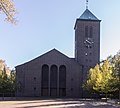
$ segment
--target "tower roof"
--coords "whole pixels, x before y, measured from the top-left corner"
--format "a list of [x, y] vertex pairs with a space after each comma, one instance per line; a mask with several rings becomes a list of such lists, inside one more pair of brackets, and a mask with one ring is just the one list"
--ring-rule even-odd
[[81, 15], [79, 19], [86, 20], [99, 20], [94, 14], [87, 9], [86, 9], [82, 15]]

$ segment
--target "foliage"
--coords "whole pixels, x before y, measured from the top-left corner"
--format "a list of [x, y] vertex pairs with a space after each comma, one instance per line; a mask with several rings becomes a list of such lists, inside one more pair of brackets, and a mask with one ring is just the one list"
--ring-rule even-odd
[[110, 87], [111, 81], [113, 78], [112, 74], [112, 70], [109, 62], [107, 61], [105, 61], [100, 67], [100, 72], [96, 81], [96, 85], [94, 89], [100, 92], [107, 93], [112, 91]]
[[13, 0], [0, 0], [0, 11], [4, 13], [6, 16], [6, 18], [5, 18], [8, 22], [15, 23], [16, 23], [15, 15], [16, 13], [15, 4], [14, 6]]
[[106, 94], [106, 100], [107, 98], [107, 94], [113, 92], [117, 90], [116, 86], [116, 82], [118, 81], [117, 77], [115, 77], [113, 72], [113, 68], [111, 64], [108, 60], [105, 60], [105, 61], [101, 63], [98, 65], [97, 65], [92, 69], [90, 69], [88, 76], [88, 78], [86, 82], [83, 87], [89, 91], [94, 92], [98, 92]]
[[99, 74], [98, 75], [99, 71], [99, 65], [96, 65], [94, 69], [91, 68], [89, 71], [88, 75], [88, 79], [84, 85], [83, 84], [83, 88], [87, 90], [92, 93], [96, 91], [93, 89], [95, 87], [95, 83]]
[[116, 84], [115, 85], [119, 92], [119, 102], [120, 100], [120, 50], [112, 59], [112, 61], [111, 59], [114, 69], [113, 68], [114, 74], [115, 77], [116, 75], [117, 79]]
[[5, 61], [1, 60], [0, 61], [0, 73], [1, 71], [0, 76], [0, 93], [14, 93], [15, 91], [15, 71], [14, 70], [10, 71], [10, 69], [6, 66]]

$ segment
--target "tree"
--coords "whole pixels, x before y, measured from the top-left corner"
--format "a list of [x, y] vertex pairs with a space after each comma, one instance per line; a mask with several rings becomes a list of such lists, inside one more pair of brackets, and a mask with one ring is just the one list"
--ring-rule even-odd
[[104, 62], [100, 67], [100, 75], [98, 75], [98, 77], [95, 85], [96, 85], [94, 89], [97, 91], [102, 92], [100, 93], [105, 93], [106, 97], [106, 101], [107, 100], [107, 96], [109, 92], [110, 93], [116, 90], [117, 89], [113, 88], [113, 82], [116, 80], [113, 76], [113, 74], [112, 67], [109, 61], [108, 60], [104, 61]]
[[8, 91], [7, 88], [9, 88], [8, 85], [8, 77], [6, 73], [6, 68], [4, 67], [2, 71], [1, 78], [0, 82], [1, 81], [0, 85], [1, 83], [0, 87], [1, 86], [0, 92], [3, 93]]
[[1, 94], [6, 93], [15, 93], [16, 84], [15, 81], [16, 75], [14, 70], [11, 71], [7, 66], [8, 65], [6, 65], [4, 60], [0, 60], [0, 73], [1, 71], [0, 76], [0, 93], [3, 93]]
[[114, 77], [112, 69], [112, 66], [108, 60], [105, 60], [104, 62], [100, 64], [95, 66], [95, 68], [91, 69], [90, 69], [87, 81], [86, 82], [84, 85], [84, 89], [85, 88], [90, 91], [93, 92], [93, 91], [95, 92], [104, 93], [106, 97], [106, 101], [107, 100], [107, 96], [109, 92], [110, 93], [117, 90], [115, 86], [112, 85], [116, 84], [113, 82], [116, 82], [117, 79]]
[[14, 93], [16, 89], [16, 71], [14, 70], [12, 70], [10, 76], [11, 88], [11, 92]]
[[115, 85], [119, 92], [119, 102], [120, 100], [120, 50], [112, 59], [112, 61], [114, 69], [113, 72], [114, 70], [114, 76], [117, 78], [116, 83]]
[[92, 67], [89, 71], [87, 80], [83, 86], [83, 88], [90, 92], [90, 93], [94, 93], [95, 92], [94, 87], [95, 87], [95, 83], [97, 80], [97, 78], [100, 72], [99, 69], [99, 65], [96, 65], [94, 69]]
[[13, 0], [0, 0], [0, 11], [4, 13], [6, 16], [5, 20], [7, 20], [7, 21], [12, 23], [16, 23], [15, 15], [16, 13], [15, 4], [14, 6]]
[[9, 77], [11, 70], [10, 72], [9, 66], [8, 68], [4, 60], [0, 59], [0, 75], [2, 75], [3, 71], [7, 71], [5, 72]]

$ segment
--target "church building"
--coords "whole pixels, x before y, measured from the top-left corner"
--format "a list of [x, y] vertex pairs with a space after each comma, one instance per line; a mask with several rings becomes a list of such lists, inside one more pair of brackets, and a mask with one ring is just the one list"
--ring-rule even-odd
[[53, 49], [42, 55], [32, 60], [20, 65], [16, 66], [16, 79], [18, 88], [17, 89], [16, 96], [32, 96], [45, 97], [83, 97], [84, 92], [82, 88], [82, 85], [84, 81], [85, 81], [87, 77], [87, 73], [89, 69], [99, 63], [100, 57], [100, 24], [101, 20], [99, 20], [87, 7], [86, 9], [80, 17], [76, 19], [76, 22], [74, 27], [75, 33], [75, 57], [71, 58], [56, 49]]

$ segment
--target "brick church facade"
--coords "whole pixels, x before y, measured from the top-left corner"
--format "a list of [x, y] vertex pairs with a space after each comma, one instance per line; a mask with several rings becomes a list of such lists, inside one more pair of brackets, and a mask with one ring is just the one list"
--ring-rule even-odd
[[83, 83], [86, 79], [88, 70], [92, 67], [94, 67], [98, 62], [99, 64], [100, 54], [100, 20], [93, 14], [87, 9], [84, 12], [76, 21], [74, 29], [75, 29], [75, 58], [70, 58], [59, 51], [55, 49], [52, 50], [30, 61], [20, 65], [16, 66], [16, 77], [18, 88], [16, 94], [18, 96], [28, 96], [49, 97], [83, 97], [84, 93], [82, 86]]

